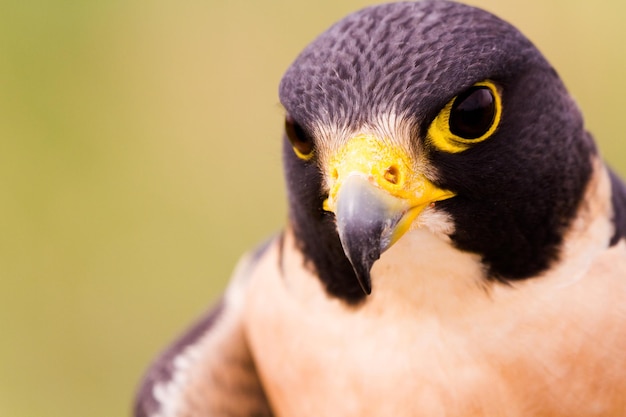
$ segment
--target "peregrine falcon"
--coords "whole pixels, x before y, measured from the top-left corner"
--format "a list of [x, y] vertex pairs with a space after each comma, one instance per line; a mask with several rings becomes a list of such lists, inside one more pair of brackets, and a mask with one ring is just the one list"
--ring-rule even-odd
[[278, 93], [285, 110], [283, 158], [290, 214], [284, 231], [242, 258], [221, 301], [157, 359], [143, 379], [135, 404], [135, 417], [306, 416], [446, 416], [569, 417], [626, 415], [626, 188], [601, 158], [579, 110], [554, 69], [526, 37], [509, 24], [478, 8], [441, 0], [376, 5], [351, 14], [328, 29], [303, 50], [283, 76]]

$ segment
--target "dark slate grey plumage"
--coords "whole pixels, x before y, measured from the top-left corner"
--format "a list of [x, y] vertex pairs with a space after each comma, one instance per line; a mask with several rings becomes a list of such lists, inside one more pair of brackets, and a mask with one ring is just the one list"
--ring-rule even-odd
[[[431, 0], [380, 5], [363, 9], [338, 22], [304, 49], [287, 71], [280, 84], [280, 99], [287, 112], [287, 123], [313, 151], [309, 159], [295, 154], [288, 131], [283, 140], [283, 158], [289, 202], [289, 228], [280, 236], [243, 261], [220, 304], [159, 358], [145, 377], [136, 402], [135, 417], [271, 416], [275, 409], [288, 415], [335, 415], [333, 406], [348, 411], [341, 415], [394, 415], [426, 412], [427, 408], [402, 406], [424, 393], [441, 394], [446, 415], [498, 415], [511, 410], [512, 415], [571, 415], [579, 410], [625, 410], [613, 403], [575, 394], [591, 380], [599, 392], [620, 392], [622, 379], [603, 374], [607, 362], [625, 365], [626, 338], [623, 301], [608, 300], [613, 284], [617, 295], [624, 292], [619, 278], [609, 274], [623, 265], [595, 265], [608, 276], [593, 277], [606, 284], [581, 289], [595, 294], [590, 306], [566, 291], [585, 280], [579, 277], [542, 299], [533, 292], [516, 310], [516, 291], [551, 274], [562, 265], [568, 235], [581, 212], [592, 206], [588, 220], [600, 224], [594, 236], [607, 252], [623, 245], [626, 234], [626, 188], [614, 173], [609, 172], [610, 191], [594, 190], [605, 171], [579, 111], [554, 70], [533, 45], [514, 27], [485, 11], [447, 1]], [[443, 305], [407, 317], [417, 306], [407, 304], [408, 299], [418, 298], [407, 285], [378, 299], [364, 295], [341, 245], [335, 215], [323, 207], [329, 194], [322, 152], [349, 140], [336, 132], [358, 133], [380, 123], [382, 118], [409, 136], [401, 138], [411, 158], [426, 167], [423, 174], [437, 187], [454, 192], [454, 197], [436, 203], [432, 208], [455, 225], [447, 232], [452, 246], [444, 248], [475, 260], [482, 287], [461, 282], [462, 294], [426, 294]], [[445, 152], [428, 140], [428, 127], [446, 104], [472, 86], [488, 79], [498, 86], [503, 108], [500, 123], [490, 138], [458, 153]], [[487, 314], [472, 316], [472, 308], [453, 310], [465, 300], [470, 305], [483, 295]], [[580, 378], [562, 397], [552, 393], [588, 367], [597, 373]], [[327, 404], [326, 387], [338, 382], [346, 399]], [[438, 385], [440, 374], [459, 369], [462, 362], [460, 378], [445, 379], [452, 387]], [[379, 385], [388, 372], [402, 382], [402, 389]], [[400, 328], [384, 314], [390, 309], [412, 327]], [[385, 369], [390, 357], [404, 358], [407, 366]], [[371, 358], [345, 348], [378, 347]], [[601, 233], [607, 206], [612, 227], [609, 237]], [[507, 396], [506, 411], [493, 398], [501, 387]], [[414, 280], [451, 279], [440, 275], [423, 277], [420, 264]], [[506, 300], [482, 289], [505, 288]], [[474, 272], [461, 270], [453, 277], [460, 280]], [[600, 202], [584, 200], [592, 189], [591, 197], [608, 199]], [[567, 321], [579, 311], [584, 311], [573, 325]], [[376, 398], [366, 393], [386, 391], [388, 395]], [[557, 405], [546, 412], [547, 403], [556, 397]], [[580, 341], [591, 338], [599, 351]], [[349, 340], [366, 334], [377, 339]], [[405, 345], [388, 345], [404, 338], [408, 340]], [[326, 368], [320, 357], [335, 361]], [[562, 304], [566, 315], [553, 313]], [[501, 285], [518, 280], [520, 287]], [[559, 384], [550, 384], [551, 378], [560, 376]], [[551, 318], [547, 325], [538, 311]], [[609, 262], [620, 257], [612, 251]], [[411, 370], [410, 378], [400, 368]], [[286, 382], [274, 375], [292, 379]]]
[[613, 217], [613, 222], [615, 226], [615, 230], [610, 243], [613, 246], [626, 237], [626, 186], [613, 170], [609, 170], [610, 178], [611, 176]]
[[489, 75], [497, 77], [534, 65], [549, 66], [528, 40], [509, 24], [484, 11], [446, 1], [424, 1], [385, 4], [364, 9], [343, 19], [308, 45], [284, 75], [280, 85], [280, 100], [292, 116], [308, 127], [314, 121], [321, 121], [324, 125], [359, 126], [392, 109], [409, 115], [418, 124], [433, 118], [442, 106], [460, 90]]

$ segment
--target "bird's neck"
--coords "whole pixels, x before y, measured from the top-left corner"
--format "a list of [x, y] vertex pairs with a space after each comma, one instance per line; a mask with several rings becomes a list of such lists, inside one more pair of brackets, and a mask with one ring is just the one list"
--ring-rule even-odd
[[385, 253], [381, 257], [372, 270], [372, 294], [366, 302], [387, 306], [393, 305], [401, 310], [418, 308], [422, 313], [431, 310], [440, 314], [458, 314], [460, 308], [466, 308], [471, 304], [468, 300], [485, 297], [491, 283], [485, 279], [483, 268], [478, 255], [456, 249], [449, 240], [435, 234], [430, 229], [420, 228], [410, 231]]
[[614, 208], [612, 202], [612, 187], [610, 175], [606, 167], [598, 158], [594, 158], [592, 174], [576, 216], [570, 225], [564, 237], [558, 262], [545, 273], [549, 275], [555, 275], [566, 281], [571, 280], [584, 275], [590, 265], [610, 244], [615, 233], [614, 214]]

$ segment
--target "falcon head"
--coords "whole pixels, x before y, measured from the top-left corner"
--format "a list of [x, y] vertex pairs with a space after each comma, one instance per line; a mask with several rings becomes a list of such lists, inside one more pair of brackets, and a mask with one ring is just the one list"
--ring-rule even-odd
[[558, 259], [563, 236], [576, 213], [590, 177], [595, 145], [584, 129], [581, 114], [555, 71], [528, 39], [509, 24], [484, 11], [465, 5], [438, 0], [387, 4], [366, 8], [341, 20], [307, 46], [288, 69], [280, 84], [280, 99], [286, 110], [284, 156], [291, 226], [300, 249], [330, 294], [351, 302], [361, 301], [372, 290], [370, 270], [382, 253], [415, 229], [428, 229], [458, 249], [478, 255], [486, 278], [506, 281], [524, 279], [538, 275]]

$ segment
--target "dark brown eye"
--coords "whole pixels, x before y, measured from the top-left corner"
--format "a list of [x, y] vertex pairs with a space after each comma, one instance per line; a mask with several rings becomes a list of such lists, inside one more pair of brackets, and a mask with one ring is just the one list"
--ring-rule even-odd
[[285, 120], [285, 129], [287, 136], [293, 147], [298, 157], [303, 159], [307, 159], [311, 157], [313, 149], [313, 140], [309, 133], [299, 124], [288, 115]]
[[489, 131], [494, 121], [496, 113], [496, 105], [492, 90], [485, 86], [474, 86], [458, 96], [453, 103], [450, 111], [449, 122], [450, 131], [455, 135], [465, 139], [475, 139], [479, 138]]

